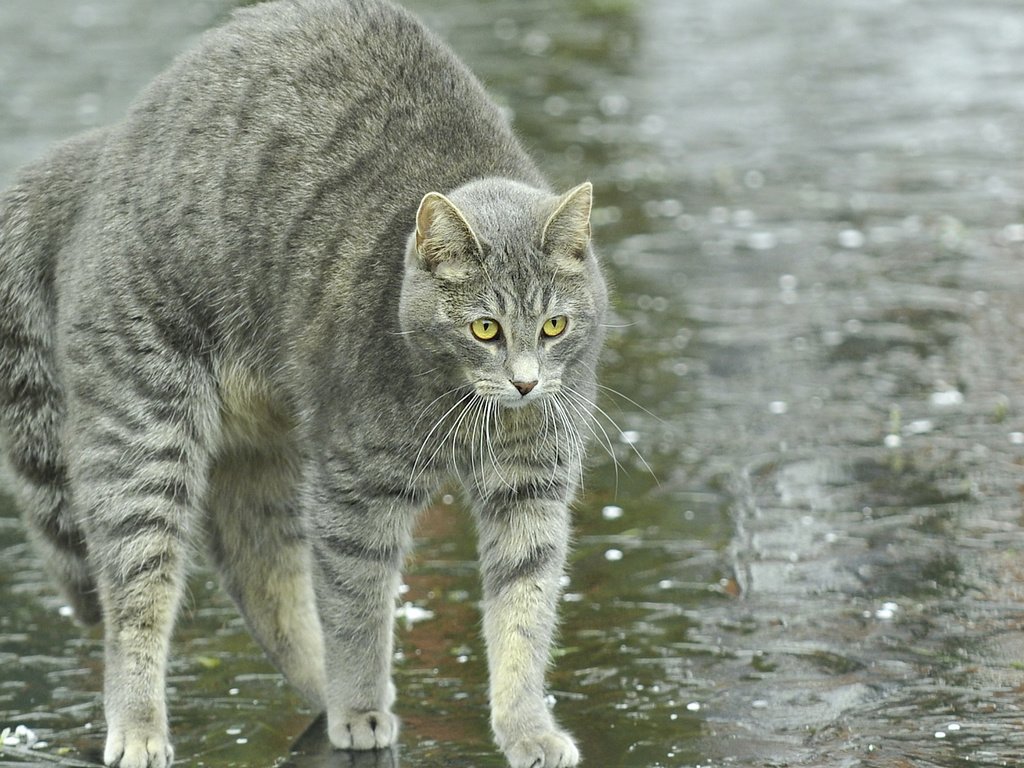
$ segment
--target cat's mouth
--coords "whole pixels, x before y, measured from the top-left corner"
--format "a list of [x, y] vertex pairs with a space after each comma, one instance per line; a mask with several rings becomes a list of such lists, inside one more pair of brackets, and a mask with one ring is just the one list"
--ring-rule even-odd
[[539, 380], [525, 381], [514, 381], [510, 379], [503, 382], [484, 380], [474, 382], [474, 389], [476, 394], [483, 399], [494, 402], [503, 407], [516, 409], [530, 406], [544, 399], [550, 394], [548, 386]]

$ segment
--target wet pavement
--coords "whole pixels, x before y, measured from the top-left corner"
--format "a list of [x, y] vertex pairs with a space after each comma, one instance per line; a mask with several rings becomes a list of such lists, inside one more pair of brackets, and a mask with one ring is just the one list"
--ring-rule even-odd
[[[1024, 764], [1024, 575], [1021, 466], [1024, 449], [1024, 13], [1016, 0], [794, 0], [577, 0], [554, 8], [537, 0], [416, 0], [409, 4], [441, 31], [514, 114], [518, 128], [560, 187], [590, 177], [596, 190], [595, 233], [616, 288], [617, 311], [605, 365], [607, 447], [596, 441], [585, 494], [577, 506], [577, 536], [551, 700], [593, 766], [1010, 766]], [[487, 731], [485, 664], [476, 608], [479, 591], [465, 511], [443, 498], [423, 521], [420, 546], [408, 572], [396, 663], [404, 733], [399, 751], [355, 759], [325, 750], [321, 729], [312, 721], [248, 638], [233, 608], [204, 571], [196, 574], [175, 641], [169, 702], [180, 762], [208, 766], [502, 766]], [[200, 30], [226, 14], [227, 2], [7, 0], [0, 6], [0, 182], [57, 138], [118, 117], [134, 92]], [[101, 643], [63, 619], [5, 501], [0, 518], [0, 727], [13, 729], [0, 764], [94, 760], [101, 745]], [[47, 746], [27, 749], [25, 725]]]

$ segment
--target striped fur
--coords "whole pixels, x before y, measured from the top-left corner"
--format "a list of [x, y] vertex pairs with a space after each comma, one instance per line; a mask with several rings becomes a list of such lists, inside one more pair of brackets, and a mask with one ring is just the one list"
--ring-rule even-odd
[[[580, 755], [544, 705], [544, 678], [570, 535], [569, 508], [581, 476], [596, 387], [594, 375], [607, 299], [600, 269], [589, 247], [590, 185], [553, 195], [475, 79], [415, 19], [383, 0], [283, 0], [240, 11], [226, 27], [208, 34], [145, 91], [123, 122], [67, 143], [21, 175], [0, 198], [0, 421], [6, 457], [30, 534], [81, 622], [103, 621], [106, 637], [107, 765], [165, 767], [172, 759], [163, 686], [169, 641], [192, 553], [205, 549], [260, 645], [293, 684], [327, 714], [330, 740], [342, 749], [386, 748], [398, 737], [390, 669], [394, 603], [417, 515], [447, 479], [461, 480], [476, 512], [495, 738], [515, 768], [575, 765]], [[501, 325], [500, 336], [481, 342], [470, 330], [484, 316]], [[540, 329], [551, 317], [567, 317], [564, 332], [548, 338]]]

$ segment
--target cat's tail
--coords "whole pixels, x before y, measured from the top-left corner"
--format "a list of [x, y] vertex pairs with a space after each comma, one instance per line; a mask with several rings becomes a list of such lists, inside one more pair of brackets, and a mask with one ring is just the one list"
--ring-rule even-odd
[[100, 152], [101, 134], [93, 133], [63, 145], [45, 160], [24, 170], [11, 188], [0, 194], [0, 438], [16, 495], [31, 538], [40, 551], [51, 574], [81, 622], [92, 625], [101, 619], [100, 605], [88, 560], [84, 535], [74, 516], [69, 494], [61, 437], [66, 402], [58, 375], [54, 346], [57, 308], [54, 279], [58, 253], [66, 246], [77, 219]]

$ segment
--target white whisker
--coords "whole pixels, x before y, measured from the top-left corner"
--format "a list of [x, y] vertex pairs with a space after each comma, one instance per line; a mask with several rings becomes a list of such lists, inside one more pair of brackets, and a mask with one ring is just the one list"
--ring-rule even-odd
[[558, 467], [557, 457], [558, 451], [562, 444], [559, 434], [558, 425], [558, 421], [562, 419], [563, 415], [557, 409], [557, 400], [553, 397], [551, 400], [551, 411], [548, 410], [549, 403], [545, 399], [545, 435], [547, 432], [549, 418], [551, 421], [551, 425], [554, 435], [554, 439], [556, 460], [552, 464], [550, 480], [553, 483], [556, 478]]
[[[572, 406], [567, 399], [563, 405], [557, 394], [552, 402], [556, 410], [557, 415], [562, 424], [566, 434], [566, 445], [569, 451], [569, 461], [575, 465], [576, 472], [578, 473], [580, 490], [585, 492], [584, 471], [584, 462], [585, 448], [583, 439], [566, 410], [565, 405]], [[552, 474], [554, 478], [554, 473], [557, 468], [557, 461]]]
[[[598, 414], [608, 422], [618, 433], [623, 440], [628, 445], [657, 484], [661, 484], [650, 465], [632, 441], [625, 440], [622, 430], [611, 416], [603, 409], [591, 400], [577, 391], [570, 387], [565, 387], [564, 391], [573, 398], [576, 402]], [[595, 418], [595, 422], [599, 427], [601, 422]]]
[[[428, 466], [434, 463], [434, 461], [444, 448], [449, 439], [452, 438], [453, 460], [455, 456], [456, 438], [457, 430], [469, 407], [468, 405], [464, 405], [455, 420], [442, 439], [438, 443], [435, 449], [427, 463]], [[461, 405], [465, 403], [468, 397], [464, 397], [455, 405]]]
[[459, 414], [448, 434], [452, 436], [451, 445], [452, 468], [456, 468], [459, 462], [457, 453], [458, 447], [458, 437], [460, 432], [460, 428], [467, 415], [472, 412], [478, 398], [474, 398]]
[[[414, 460], [412, 470], [413, 475], [409, 483], [410, 490], [414, 489], [415, 484], [424, 473], [436, 457], [438, 452], [451, 433], [451, 430], [436, 448], [428, 460], [420, 468], [420, 461], [433, 435], [456, 409], [463, 405], [474, 393], [469, 391], [456, 401], [432, 426], [424, 438]], [[431, 405], [441, 399], [442, 395], [432, 401]]]
[[488, 399], [487, 401], [487, 418], [485, 422], [486, 436], [486, 444], [491, 463], [499, 479], [503, 485], [510, 489], [514, 489], [514, 485], [505, 476], [495, 453], [490, 431], [490, 424], [495, 413], [498, 407], [496, 401]]
[[[592, 414], [578, 404], [569, 399], [571, 392], [570, 388], [566, 388], [563, 392], [564, 407], [571, 409], [579, 421], [583, 423], [595, 440], [609, 456], [613, 463], [614, 475], [614, 486], [616, 496], [618, 491], [619, 473], [621, 466], [618, 461], [611, 439], [601, 424], [594, 418]], [[581, 455], [581, 466], [584, 449], [582, 436], [577, 432], [577, 437], [580, 443], [579, 451]]]
[[[436, 397], [422, 409], [420, 415], [413, 424], [413, 428], [419, 425], [423, 418], [430, 410], [433, 405], [444, 398], [462, 389], [462, 386], [456, 386], [444, 392]], [[448, 414], [447, 413], [441, 418], [445, 418]], [[453, 408], [449, 410], [454, 410], [454, 406]]]
[[478, 489], [484, 488], [485, 479], [483, 462], [485, 457], [483, 451], [485, 408], [485, 401], [478, 397], [473, 403], [474, 415], [470, 426], [471, 438], [473, 434], [477, 435], [476, 439], [469, 442], [471, 469], [471, 475]]
[[657, 415], [634, 400], [615, 389], [598, 383], [598, 387], [612, 395], [621, 398], [636, 408], [642, 411], [653, 418], [661, 424], [667, 423]]

